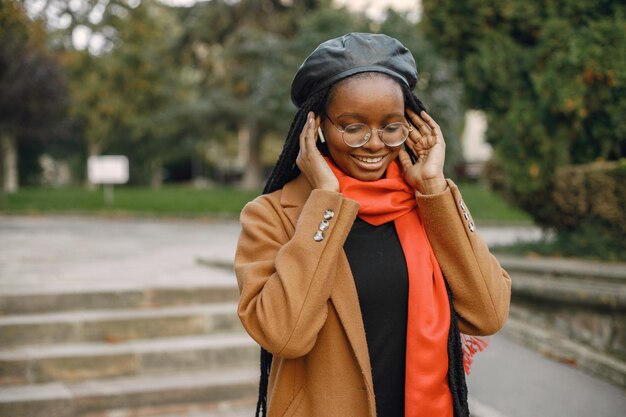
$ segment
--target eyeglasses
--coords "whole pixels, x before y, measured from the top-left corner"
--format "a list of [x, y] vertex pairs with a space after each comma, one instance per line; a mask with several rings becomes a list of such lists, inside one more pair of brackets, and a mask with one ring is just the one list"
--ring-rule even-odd
[[372, 129], [367, 125], [363, 123], [352, 123], [341, 129], [327, 116], [328, 119], [335, 129], [341, 133], [343, 142], [348, 146], [355, 148], [364, 146], [371, 138], [373, 132], [378, 131], [379, 137], [384, 144], [390, 147], [395, 147], [404, 143], [413, 129], [413, 127], [402, 122], [397, 122], [391, 123], [380, 129]]

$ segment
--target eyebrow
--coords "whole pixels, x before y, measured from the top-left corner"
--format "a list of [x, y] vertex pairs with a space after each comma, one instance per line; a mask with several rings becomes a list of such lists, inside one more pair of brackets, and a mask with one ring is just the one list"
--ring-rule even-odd
[[[347, 113], [342, 113], [339, 115], [335, 117], [338, 119], [344, 117], [367, 117], [363, 114], [345, 112]], [[395, 112], [393, 113], [385, 114], [384, 119], [391, 117], [404, 117], [404, 113]]]

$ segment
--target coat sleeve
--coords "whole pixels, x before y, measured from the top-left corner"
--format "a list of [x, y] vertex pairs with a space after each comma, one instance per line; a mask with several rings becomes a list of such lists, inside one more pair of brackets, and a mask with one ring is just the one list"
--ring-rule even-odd
[[[321, 190], [313, 190], [302, 209], [292, 236], [285, 226], [286, 218], [275, 196], [262, 196], [245, 206], [240, 217], [242, 227], [235, 258], [235, 267], [240, 293], [238, 315], [248, 333], [265, 349], [278, 357], [293, 358], [305, 355], [314, 347], [317, 336], [327, 317], [327, 305], [333, 286], [337, 262], [358, 210], [358, 203], [343, 197], [340, 193]], [[328, 229], [324, 231], [324, 240], [316, 241], [313, 236], [319, 229], [326, 210], [331, 210], [334, 215], [328, 222]]]
[[433, 195], [416, 195], [420, 214], [425, 226], [429, 239], [444, 275], [453, 293], [455, 309], [458, 315], [460, 331], [472, 335], [486, 335], [495, 333], [503, 326], [508, 316], [511, 291], [511, 280], [508, 274], [490, 252], [486, 244], [480, 236], [457, 187], [452, 181], [448, 179], [448, 187], [444, 192]]

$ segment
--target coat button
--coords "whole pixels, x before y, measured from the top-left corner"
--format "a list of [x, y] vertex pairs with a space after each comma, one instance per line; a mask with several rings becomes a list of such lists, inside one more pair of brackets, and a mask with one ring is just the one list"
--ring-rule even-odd
[[473, 232], [474, 232], [475, 228], [475, 225], [471, 220], [468, 225], [470, 231]]
[[325, 211], [323, 216], [325, 220], [329, 220], [333, 218], [334, 216], [334, 211], [330, 209], [325, 210]]
[[462, 199], [459, 204], [462, 210], [465, 211], [466, 211], [466, 207]]
[[322, 241], [324, 239], [324, 235], [322, 231], [317, 231], [314, 235], [314, 237], [313, 237], [316, 242]]
[[330, 224], [328, 220], [322, 220], [324, 221], [320, 222], [319, 227], [320, 231], [324, 231], [328, 229]]

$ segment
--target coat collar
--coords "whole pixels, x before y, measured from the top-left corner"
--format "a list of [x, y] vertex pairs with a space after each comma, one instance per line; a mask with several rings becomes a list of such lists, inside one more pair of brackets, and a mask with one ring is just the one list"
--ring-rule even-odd
[[[373, 386], [370, 360], [357, 292], [352, 273], [345, 252], [341, 252], [337, 267], [337, 274], [334, 287], [331, 293], [331, 300], [346, 333], [366, 381], [366, 385], [373, 395]], [[300, 176], [286, 184], [281, 191], [280, 202], [294, 230], [299, 216], [306, 201], [312, 190], [312, 187], [304, 175]]]
[[284, 185], [281, 193], [280, 202], [283, 207], [302, 207], [312, 190], [312, 188], [306, 177], [301, 174], [298, 177]]

